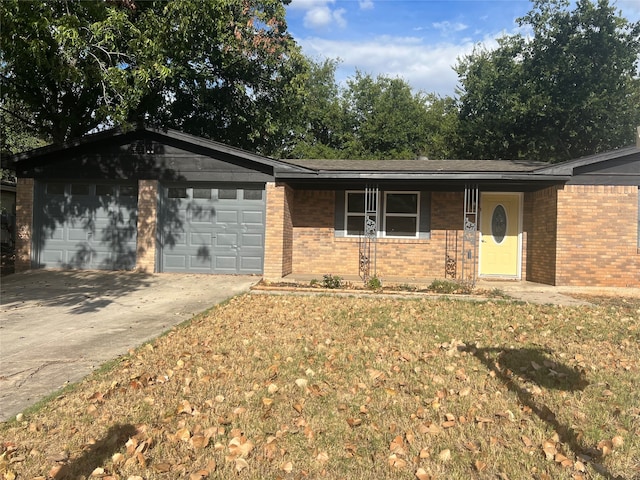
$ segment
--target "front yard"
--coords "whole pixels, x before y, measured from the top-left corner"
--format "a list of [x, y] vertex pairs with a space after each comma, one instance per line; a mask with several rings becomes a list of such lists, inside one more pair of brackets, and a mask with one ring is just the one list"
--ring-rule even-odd
[[18, 421], [0, 426], [0, 470], [5, 479], [64, 478], [143, 479], [204, 478], [371, 478], [382, 479], [477, 478], [526, 479], [639, 478], [640, 462], [640, 299], [592, 299], [596, 306], [573, 308], [531, 305], [496, 300], [483, 303], [449, 300], [414, 300], [358, 298], [246, 295], [237, 297], [133, 352]]

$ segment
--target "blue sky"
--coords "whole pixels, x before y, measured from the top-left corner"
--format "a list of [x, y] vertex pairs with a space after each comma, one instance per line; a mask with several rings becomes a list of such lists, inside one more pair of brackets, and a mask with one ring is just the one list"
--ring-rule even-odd
[[[460, 57], [471, 53], [475, 45], [481, 44], [492, 49], [500, 36], [521, 31], [515, 20], [530, 10], [531, 2], [521, 0], [293, 0], [287, 8], [287, 21], [290, 32], [307, 55], [318, 60], [325, 58], [339, 58], [341, 62], [336, 76], [341, 83], [355, 73], [356, 68], [363, 72], [404, 78], [414, 89], [445, 95], [454, 95], [458, 77], [452, 68]], [[640, 20], [640, 0], [618, 0], [615, 4], [628, 20]]]

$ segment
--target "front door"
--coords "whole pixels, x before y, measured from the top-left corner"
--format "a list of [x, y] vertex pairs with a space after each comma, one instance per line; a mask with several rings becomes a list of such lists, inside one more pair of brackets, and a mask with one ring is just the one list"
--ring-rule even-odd
[[479, 272], [480, 276], [516, 278], [520, 278], [521, 238], [521, 194], [515, 193], [482, 193], [481, 200], [480, 225], [481, 238], [480, 247], [480, 261]]

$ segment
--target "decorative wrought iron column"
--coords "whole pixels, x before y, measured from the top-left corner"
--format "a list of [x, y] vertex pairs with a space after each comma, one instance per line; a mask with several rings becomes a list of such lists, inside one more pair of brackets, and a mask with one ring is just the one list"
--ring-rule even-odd
[[477, 279], [478, 265], [477, 247], [478, 249], [478, 239], [477, 235], [478, 231], [479, 209], [479, 190], [477, 185], [466, 185], [464, 193], [464, 218], [462, 260], [461, 264], [462, 270], [462, 281], [470, 284], [474, 287]]
[[364, 195], [364, 230], [363, 235], [360, 240], [359, 257], [359, 274], [361, 279], [366, 283], [372, 276], [376, 277], [377, 238], [378, 222], [378, 194], [379, 190], [377, 185], [374, 186], [366, 185]]
[[446, 251], [445, 254], [445, 278], [457, 279], [458, 249], [458, 234], [457, 230], [447, 230], [445, 240]]

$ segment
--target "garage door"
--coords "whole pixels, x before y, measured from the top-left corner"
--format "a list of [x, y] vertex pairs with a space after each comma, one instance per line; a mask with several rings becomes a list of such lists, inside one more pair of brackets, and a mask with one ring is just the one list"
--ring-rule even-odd
[[38, 267], [117, 270], [122, 269], [134, 269], [136, 261], [137, 198], [137, 186], [133, 184], [47, 182], [38, 184], [34, 214], [34, 261]]
[[262, 274], [264, 251], [265, 217], [265, 198], [264, 185], [182, 185], [161, 187], [161, 212], [159, 225], [161, 249], [159, 270], [165, 272], [183, 272], [233, 274]]

